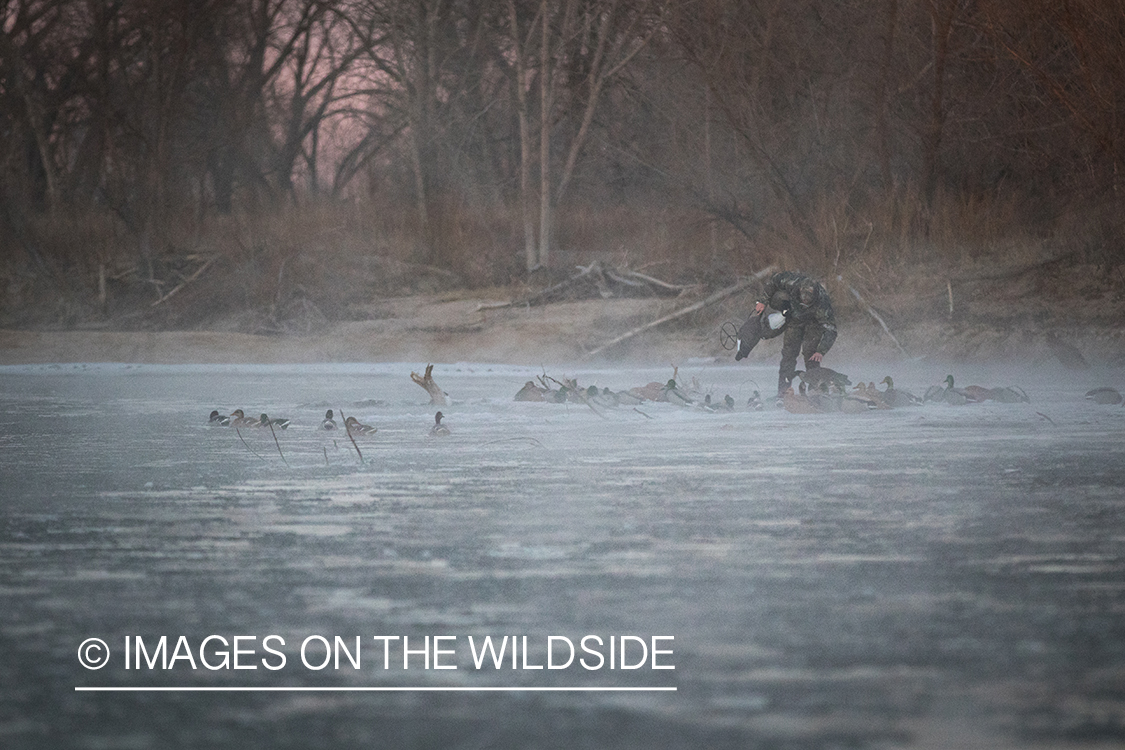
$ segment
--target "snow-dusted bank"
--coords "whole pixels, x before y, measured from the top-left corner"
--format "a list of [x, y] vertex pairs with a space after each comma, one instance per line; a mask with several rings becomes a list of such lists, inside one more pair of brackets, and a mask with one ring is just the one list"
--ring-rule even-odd
[[[335, 744], [540, 746], [716, 747], [779, 743], [794, 747], [938, 745], [958, 731], [987, 739], [990, 747], [1021, 747], [1032, 737], [1115, 739], [1125, 708], [1111, 688], [1125, 671], [1125, 521], [1125, 408], [1084, 400], [1088, 388], [1115, 383], [1111, 372], [1066, 379], [1051, 373], [955, 372], [958, 382], [1022, 386], [1032, 403], [924, 406], [858, 414], [801, 415], [743, 408], [755, 389], [768, 394], [776, 368], [681, 364], [679, 378], [737, 406], [718, 414], [664, 403], [595, 411], [579, 404], [515, 403], [511, 397], [541, 369], [470, 363], [438, 364], [433, 376], [452, 398], [442, 409], [450, 436], [430, 439], [435, 409], [408, 376], [420, 363], [365, 365], [34, 365], [0, 368], [0, 468], [3, 522], [0, 633], [6, 647], [0, 732], [19, 746], [73, 745], [304, 745], [330, 737]], [[672, 369], [573, 368], [546, 373], [616, 390], [668, 380]], [[866, 382], [893, 375], [897, 386], [921, 393], [950, 371], [917, 363], [903, 370], [840, 368]], [[285, 431], [208, 426], [208, 413], [238, 409], [292, 420]], [[353, 444], [344, 432], [320, 430], [327, 408], [378, 428]], [[109, 652], [105, 666], [89, 670], [79, 659], [101, 655], [94, 638]], [[332, 689], [315, 699], [288, 692]]]

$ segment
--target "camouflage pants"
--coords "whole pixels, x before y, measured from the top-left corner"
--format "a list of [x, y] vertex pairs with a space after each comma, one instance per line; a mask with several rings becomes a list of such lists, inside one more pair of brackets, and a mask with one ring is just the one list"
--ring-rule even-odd
[[795, 376], [798, 353], [802, 354], [806, 370], [820, 366], [815, 362], [810, 362], [810, 357], [815, 353], [823, 335], [823, 329], [814, 322], [800, 323], [790, 319], [784, 332], [781, 361], [778, 384], [778, 395], [781, 396], [790, 385]]

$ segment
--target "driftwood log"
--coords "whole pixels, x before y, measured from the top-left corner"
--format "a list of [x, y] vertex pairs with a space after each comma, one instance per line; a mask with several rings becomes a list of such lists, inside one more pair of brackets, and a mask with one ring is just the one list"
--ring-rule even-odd
[[586, 353], [582, 359], [589, 359], [634, 337], [669, 322], [698, 311], [719, 302], [744, 290], [774, 272], [774, 267], [770, 266], [757, 272], [750, 277], [736, 284], [718, 291], [702, 300], [626, 332]]
[[424, 376], [420, 376], [416, 373], [412, 371], [410, 374], [412, 381], [425, 389], [431, 398], [430, 404], [441, 406], [448, 405], [448, 403], [445, 392], [437, 385], [432, 376], [433, 364], [428, 364], [425, 369]]
[[527, 307], [545, 304], [555, 300], [597, 297], [607, 299], [622, 296], [675, 296], [691, 288], [690, 286], [672, 284], [635, 271], [615, 268], [594, 260], [589, 266], [578, 266], [578, 273], [559, 283], [523, 298], [506, 302], [484, 303], [478, 306], [477, 311], [513, 307]]

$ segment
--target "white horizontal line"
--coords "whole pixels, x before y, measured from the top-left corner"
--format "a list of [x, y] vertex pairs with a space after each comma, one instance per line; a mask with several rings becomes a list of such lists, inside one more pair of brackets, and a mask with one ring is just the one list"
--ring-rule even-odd
[[253, 687], [249, 686], [211, 687], [140, 687], [96, 686], [82, 687], [76, 686], [74, 691], [81, 692], [676, 692], [678, 687], [507, 687], [408, 686], [402, 687], [387, 686], [383, 687], [366, 686], [352, 687]]

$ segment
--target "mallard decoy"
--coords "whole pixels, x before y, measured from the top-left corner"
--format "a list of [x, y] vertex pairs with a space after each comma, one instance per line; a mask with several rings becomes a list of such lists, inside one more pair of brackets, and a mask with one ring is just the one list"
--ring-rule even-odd
[[287, 429], [290, 424], [290, 420], [283, 418], [269, 418], [266, 413], [261, 413], [257, 427], [267, 427], [272, 426], [283, 430]]
[[536, 402], [541, 402], [545, 401], [544, 394], [549, 393], [548, 389], [542, 387], [535, 384], [534, 381], [529, 380], [525, 384], [516, 394], [514, 398], [515, 401]]
[[257, 427], [260, 421], [253, 418], [246, 417], [242, 409], [235, 409], [230, 416], [230, 426], [235, 427]]
[[888, 374], [880, 383], [886, 385], [886, 390], [879, 393], [883, 401], [893, 407], [900, 407], [918, 405], [922, 401], [908, 391], [895, 388], [893, 379]]
[[333, 430], [337, 429], [337, 424], [334, 419], [334, 414], [332, 409], [328, 409], [325, 414], [325, 417], [321, 425], [321, 430]]
[[747, 408], [756, 411], [762, 411], [764, 407], [759, 391], [755, 390], [747, 402]]
[[690, 406], [694, 404], [694, 401], [678, 388], [674, 379], [669, 379], [663, 388], [663, 400], [678, 406]]
[[229, 416], [223, 416], [218, 410], [214, 410], [210, 413], [209, 424], [213, 426], [229, 427], [231, 421]]
[[1123, 399], [1122, 394], [1112, 387], [1100, 387], [1088, 391], [1085, 395], [1085, 399], [1100, 404], [1112, 405], [1122, 403]]
[[352, 434], [365, 435], [369, 435], [377, 432], [377, 428], [373, 426], [361, 423], [353, 416], [345, 418], [344, 425], [346, 430]]
[[441, 424], [443, 416], [442, 412], [438, 411], [435, 415], [435, 423], [431, 428], [429, 434], [432, 437], [442, 437], [451, 435], [449, 428]]
[[924, 401], [936, 401], [948, 403], [952, 405], [963, 405], [977, 400], [971, 397], [961, 389], [954, 388], [954, 378], [950, 373], [945, 380], [945, 388], [940, 385], [931, 386], [926, 392], [923, 398]]

